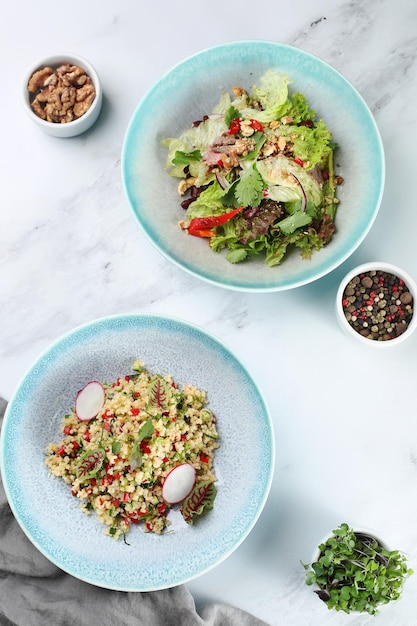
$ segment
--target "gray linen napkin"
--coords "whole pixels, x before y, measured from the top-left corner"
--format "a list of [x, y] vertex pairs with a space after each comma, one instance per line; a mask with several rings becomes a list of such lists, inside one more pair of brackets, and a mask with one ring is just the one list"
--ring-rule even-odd
[[[29, 541], [14, 518], [7, 501], [0, 477], [0, 626], [204, 626], [268, 626], [266, 623], [243, 611], [227, 605], [214, 603], [206, 606], [197, 612], [193, 597], [185, 585], [161, 591], [142, 593], [128, 593], [103, 589], [81, 581], [63, 572], [43, 556]], [[0, 396], [0, 431], [7, 403]]]

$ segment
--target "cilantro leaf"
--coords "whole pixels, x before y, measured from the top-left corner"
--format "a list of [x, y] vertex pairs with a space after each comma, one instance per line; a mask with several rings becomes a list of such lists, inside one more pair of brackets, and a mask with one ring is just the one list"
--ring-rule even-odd
[[239, 179], [234, 190], [234, 194], [237, 201], [237, 206], [258, 206], [263, 196], [262, 192], [264, 184], [261, 176], [257, 170], [252, 166], [242, 171]]
[[225, 117], [225, 124], [229, 127], [232, 121], [240, 116], [240, 112], [233, 106], [231, 106], [226, 110]]

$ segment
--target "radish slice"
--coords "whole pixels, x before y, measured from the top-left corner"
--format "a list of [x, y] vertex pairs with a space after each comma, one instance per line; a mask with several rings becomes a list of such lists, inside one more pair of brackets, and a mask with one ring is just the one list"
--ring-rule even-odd
[[105, 392], [101, 383], [97, 381], [92, 381], [87, 383], [84, 388], [78, 391], [75, 404], [75, 410], [78, 420], [87, 421], [95, 417], [103, 406], [105, 399]]
[[162, 496], [167, 503], [174, 504], [181, 502], [189, 495], [195, 485], [196, 477], [196, 473], [195, 469], [192, 465], [184, 463], [173, 468], [167, 475], [162, 487]]

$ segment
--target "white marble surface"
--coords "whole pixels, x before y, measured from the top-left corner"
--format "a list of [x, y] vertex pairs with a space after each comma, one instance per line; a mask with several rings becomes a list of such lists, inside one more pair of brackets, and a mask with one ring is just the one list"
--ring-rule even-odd
[[[413, 0], [320, 0], [264, 1], [253, 3], [198, 2], [143, 3], [136, 0], [59, 3], [46, 0], [40, 5], [17, 0], [10, 4], [0, 23], [1, 72], [4, 95], [1, 104], [0, 315], [0, 393], [8, 399], [35, 358], [63, 333], [88, 320], [118, 312], [165, 313], [196, 323], [222, 339], [242, 359], [261, 388], [270, 407], [276, 432], [276, 471], [270, 497], [256, 527], [239, 549], [217, 568], [188, 585], [198, 603], [220, 601], [242, 607], [274, 626], [326, 626], [374, 623], [370, 617], [341, 615], [328, 611], [304, 583], [304, 573], [298, 559], [307, 560], [319, 539], [344, 520], [375, 528], [393, 544], [408, 553], [411, 565], [417, 570], [417, 500], [416, 337], [394, 349], [381, 352], [352, 343], [337, 327], [333, 307], [338, 280], [355, 264], [374, 259], [392, 261], [417, 278], [415, 175], [417, 56], [417, 6]], [[331, 275], [297, 290], [273, 294], [246, 294], [227, 291], [204, 283], [168, 263], [143, 236], [130, 213], [121, 186], [120, 157], [125, 130], [139, 99], [165, 71], [186, 57], [206, 47], [234, 39], [265, 39], [294, 45], [319, 56], [343, 73], [358, 89], [374, 113], [385, 146], [387, 170], [385, 193], [376, 223], [356, 253]], [[90, 59], [102, 77], [105, 99], [102, 115], [92, 133], [70, 140], [59, 140], [43, 134], [25, 117], [20, 104], [21, 78], [34, 60], [58, 51], [74, 51]], [[402, 600], [376, 618], [378, 626], [412, 626], [416, 624], [417, 574], [408, 581]]]

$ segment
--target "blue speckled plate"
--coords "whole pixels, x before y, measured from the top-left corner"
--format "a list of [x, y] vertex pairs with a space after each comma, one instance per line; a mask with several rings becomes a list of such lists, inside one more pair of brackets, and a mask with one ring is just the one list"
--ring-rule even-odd
[[[159, 251], [175, 264], [193, 275], [218, 286], [249, 292], [261, 292], [285, 290], [309, 283], [329, 273], [350, 256], [363, 240], [374, 222], [381, 202], [385, 178], [385, 164], [382, 143], [373, 117], [364, 101], [355, 88], [333, 68], [313, 55], [290, 46], [264, 41], [239, 41], [220, 45], [203, 51], [185, 60], [162, 77], [142, 99], [132, 117], [126, 133], [122, 154], [122, 175], [125, 192], [133, 214], [144, 233]], [[269, 67], [288, 73], [292, 82], [289, 89], [304, 93], [310, 105], [327, 124], [339, 146], [336, 171], [346, 180], [338, 194], [341, 201], [336, 220], [337, 232], [330, 245], [313, 255], [310, 261], [302, 260], [297, 250], [279, 266], [270, 269], [261, 258], [236, 265], [230, 264], [223, 254], [216, 254], [200, 239], [186, 236], [177, 226], [178, 221], [185, 218], [177, 191], [178, 179], [171, 178], [165, 169], [166, 151], [160, 144], [160, 139], [177, 136], [195, 120], [210, 112], [219, 99], [222, 92], [236, 85], [248, 88], [259, 83], [260, 78]]]
[[[4, 420], [1, 439], [1, 470], [7, 496], [14, 515], [31, 542], [49, 559], [63, 570], [82, 580], [106, 588], [127, 591], [148, 591], [171, 587], [184, 583], [215, 567], [236, 549], [251, 531], [264, 506], [271, 484], [274, 462], [274, 439], [270, 416], [260, 391], [245, 368], [231, 352], [215, 338], [196, 327], [175, 319], [155, 316], [126, 315], [101, 319], [77, 328], [57, 341], [32, 366], [9, 403]], [[218, 491], [213, 510], [190, 527], [173, 516], [174, 531], [162, 536], [144, 533], [140, 526], [133, 527], [128, 536], [129, 545], [106, 536], [95, 515], [87, 516], [79, 510], [79, 501], [71, 495], [69, 486], [60, 479], [50, 476], [44, 463], [46, 446], [51, 441], [59, 441], [61, 419], [74, 403], [76, 391], [91, 379], [110, 381], [130, 372], [134, 358], [140, 358], [148, 369], [160, 373], [170, 373], [178, 384], [190, 383], [207, 391], [210, 406], [216, 415], [221, 444], [215, 455], [215, 467]]]

